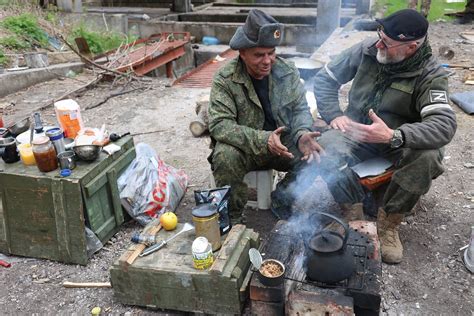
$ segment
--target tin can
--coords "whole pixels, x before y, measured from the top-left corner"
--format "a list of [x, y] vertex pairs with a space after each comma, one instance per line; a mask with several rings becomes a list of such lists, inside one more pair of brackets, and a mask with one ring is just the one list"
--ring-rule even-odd
[[214, 260], [213, 255], [211, 244], [209, 242], [206, 238], [201, 236], [202, 237], [197, 237], [194, 241], [192, 245], [192, 252], [194, 269], [195, 268], [199, 270], [203, 270], [209, 268], [212, 264]]
[[217, 207], [212, 204], [201, 204], [192, 209], [192, 219], [195, 226], [195, 230], [196, 236], [203, 236], [211, 243], [213, 252], [220, 249], [222, 244], [221, 239], [219, 227], [219, 215], [217, 211]]

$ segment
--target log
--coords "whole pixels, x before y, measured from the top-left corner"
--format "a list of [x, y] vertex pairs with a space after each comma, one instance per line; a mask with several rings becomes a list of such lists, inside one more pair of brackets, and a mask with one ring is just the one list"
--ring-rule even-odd
[[196, 102], [195, 110], [197, 117], [190, 123], [189, 128], [194, 137], [199, 137], [208, 131], [208, 127], [209, 121], [208, 114], [209, 96], [207, 96]]
[[82, 283], [75, 282], [71, 282], [65, 281], [64, 283], [63, 281], [63, 286], [67, 288], [111, 288], [112, 286], [110, 282], [80, 282]]

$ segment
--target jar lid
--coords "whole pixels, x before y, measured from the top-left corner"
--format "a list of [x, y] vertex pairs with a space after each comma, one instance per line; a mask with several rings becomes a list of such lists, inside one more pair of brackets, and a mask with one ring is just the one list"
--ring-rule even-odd
[[33, 145], [42, 145], [47, 143], [51, 140], [48, 137], [44, 136], [40, 136], [35, 138], [34, 139], [32, 142]]
[[208, 217], [215, 215], [217, 212], [217, 206], [213, 204], [209, 203], [205, 203], [197, 206], [192, 209], [192, 214], [193, 216], [201, 218]]
[[60, 172], [60, 176], [65, 177], [70, 176], [72, 172], [70, 169], [62, 169]]
[[49, 138], [53, 138], [57, 139], [58, 138], [62, 138], [63, 136], [63, 131], [58, 127], [53, 127], [55, 128], [51, 128], [47, 130], [46, 129], [45, 135], [49, 137]]
[[195, 253], [204, 253], [209, 246], [209, 243], [207, 238], [203, 236], [200, 236], [195, 239], [192, 244], [192, 251]]

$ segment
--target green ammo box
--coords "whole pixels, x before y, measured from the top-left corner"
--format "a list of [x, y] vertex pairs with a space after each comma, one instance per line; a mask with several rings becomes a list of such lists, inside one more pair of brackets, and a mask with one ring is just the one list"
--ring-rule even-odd
[[90, 162], [77, 161], [77, 166], [69, 177], [60, 177], [58, 169], [48, 173], [41, 173], [36, 166], [25, 166], [20, 162], [9, 164], [0, 161], [0, 252], [15, 255], [56, 260], [62, 262], [86, 265], [88, 261], [86, 245], [85, 226], [87, 225], [98, 237], [104, 243], [117, 232], [124, 219], [117, 184], [117, 179], [135, 157], [135, 150], [132, 137], [126, 136], [115, 143], [122, 147], [119, 151], [110, 156], [102, 152], [96, 161]]
[[[196, 237], [194, 231], [184, 233], [171, 241], [163, 248], [147, 256], [139, 257], [131, 264], [127, 264], [127, 260], [134, 251], [136, 246], [132, 245], [112, 266], [110, 271], [114, 294], [121, 303], [155, 308], [214, 314], [240, 314], [249, 294], [248, 289], [251, 274], [248, 250], [253, 247], [258, 247], [258, 234], [251, 229], [247, 229], [244, 225], [235, 225], [228, 234], [220, 250], [214, 253], [215, 260], [212, 266], [206, 270], [198, 270], [193, 267], [192, 246], [193, 241]], [[174, 231], [168, 232], [161, 230], [157, 236], [157, 240], [166, 239], [182, 229], [183, 224], [179, 224]]]

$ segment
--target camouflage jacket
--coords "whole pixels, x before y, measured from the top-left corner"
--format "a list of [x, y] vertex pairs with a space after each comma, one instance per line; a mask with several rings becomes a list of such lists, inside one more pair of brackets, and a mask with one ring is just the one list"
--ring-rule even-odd
[[[246, 153], [254, 155], [268, 154], [267, 142], [271, 132], [263, 130], [264, 120], [264, 112], [249, 75], [242, 60], [238, 57], [219, 70], [214, 77], [211, 91], [209, 109], [209, 130], [214, 142], [223, 142], [238, 148]], [[281, 142], [287, 146], [296, 144], [300, 136], [310, 130], [313, 122], [305, 96], [306, 92], [300, 80], [298, 71], [293, 64], [277, 57], [270, 74], [269, 81], [269, 97], [274, 118], [278, 127], [286, 126], [287, 130], [281, 134]]]
[[[405, 140], [404, 147], [415, 149], [438, 149], [450, 142], [455, 133], [457, 127], [455, 114], [449, 105], [447, 72], [438, 63], [432, 55], [420, 69], [397, 74], [393, 78], [393, 82], [383, 93], [381, 103], [376, 112], [390, 128], [402, 130]], [[374, 45], [375, 39], [368, 39], [346, 50], [330, 62], [317, 74], [314, 84], [314, 92], [317, 100], [318, 110], [324, 120], [328, 123], [343, 113], [339, 105], [338, 92], [341, 85], [353, 80], [351, 89], [349, 93], [349, 104], [344, 114], [359, 122], [365, 122], [361, 108], [367, 101], [372, 92], [374, 84], [380, 65], [376, 59], [377, 50]]]

